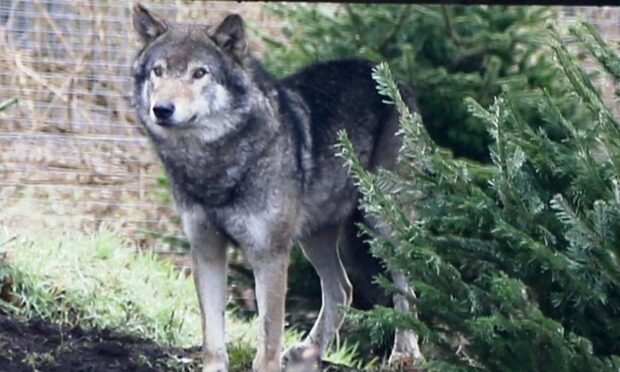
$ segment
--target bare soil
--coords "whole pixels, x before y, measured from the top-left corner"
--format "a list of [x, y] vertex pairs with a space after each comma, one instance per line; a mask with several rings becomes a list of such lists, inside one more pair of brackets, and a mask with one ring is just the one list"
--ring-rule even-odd
[[[85, 330], [78, 326], [69, 328], [42, 320], [22, 321], [0, 313], [0, 372], [30, 372], [34, 371], [59, 372], [117, 372], [134, 371], [139, 372], [162, 371], [190, 371], [199, 370], [200, 347], [184, 349], [163, 347], [150, 341], [126, 335], [117, 334], [109, 330]], [[327, 372], [352, 371], [348, 368], [324, 362], [323, 370]]]
[[169, 363], [177, 357], [179, 369], [196, 369], [198, 361], [199, 348], [185, 349], [164, 348], [149, 341], [125, 335], [118, 335], [106, 330], [85, 330], [79, 327], [67, 328], [41, 320], [21, 321], [0, 314], [0, 371], [14, 372], [27, 371], [73, 371], [77, 372], [98, 371], [162, 371], [174, 369]]

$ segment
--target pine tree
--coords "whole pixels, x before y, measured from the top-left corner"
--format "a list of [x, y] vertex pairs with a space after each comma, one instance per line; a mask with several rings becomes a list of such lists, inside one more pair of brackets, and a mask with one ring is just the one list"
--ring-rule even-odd
[[[563, 80], [573, 89], [559, 96], [545, 89], [527, 92], [537, 102], [536, 113], [545, 123], [543, 127], [523, 113], [518, 101], [521, 92], [506, 84], [487, 107], [471, 97], [466, 102], [471, 118], [488, 129], [491, 139], [488, 164], [456, 158], [433, 142], [419, 115], [408, 111], [397, 90], [391, 71], [385, 63], [377, 67], [375, 73], [380, 92], [388, 97], [401, 113], [402, 139], [398, 174], [385, 171], [370, 174], [359, 166], [350, 143], [342, 133], [341, 151], [355, 176], [364, 198], [363, 209], [387, 222], [394, 234], [389, 239], [373, 236], [372, 250], [389, 268], [403, 271], [419, 295], [416, 301], [417, 317], [380, 306], [369, 312], [353, 312], [350, 318], [369, 329], [374, 340], [383, 337], [396, 325], [416, 330], [422, 338], [429, 369], [442, 371], [461, 370], [518, 371], [610, 371], [620, 369], [620, 157], [620, 123], [605, 105], [599, 93], [554, 28], [550, 26], [551, 48]], [[614, 78], [620, 78], [620, 56], [603, 42], [591, 25], [581, 24], [569, 29]], [[386, 279], [378, 279], [388, 290], [395, 290]], [[570, 115], [577, 110], [583, 110], [579, 121]], [[546, 128], [554, 128], [553, 136]]]

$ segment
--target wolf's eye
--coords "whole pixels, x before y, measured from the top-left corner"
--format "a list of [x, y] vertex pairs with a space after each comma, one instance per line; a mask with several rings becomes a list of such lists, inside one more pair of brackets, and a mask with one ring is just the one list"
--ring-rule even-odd
[[193, 73], [193, 78], [196, 79], [200, 79], [206, 75], [207, 71], [205, 68], [197, 68]]
[[155, 66], [152, 70], [155, 76], [160, 77], [163, 75], [163, 68], [160, 66]]

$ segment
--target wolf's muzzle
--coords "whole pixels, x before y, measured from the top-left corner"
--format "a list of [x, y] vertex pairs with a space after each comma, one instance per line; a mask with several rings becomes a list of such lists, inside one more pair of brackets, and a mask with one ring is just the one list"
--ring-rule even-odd
[[166, 120], [171, 118], [175, 111], [175, 107], [173, 103], [169, 101], [161, 101], [156, 103], [153, 107], [153, 112], [156, 118], [162, 120]]

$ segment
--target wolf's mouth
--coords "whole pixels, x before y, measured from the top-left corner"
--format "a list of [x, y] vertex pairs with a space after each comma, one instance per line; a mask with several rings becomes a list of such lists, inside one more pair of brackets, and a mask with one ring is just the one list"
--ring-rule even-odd
[[175, 122], [172, 120], [164, 119], [160, 119], [155, 122], [159, 125], [159, 126], [167, 128], [171, 128], [171, 127], [175, 126]]
[[166, 119], [160, 119], [156, 121], [157, 124], [162, 127], [167, 128], [183, 128], [188, 127], [193, 125], [197, 118], [197, 117], [198, 116], [194, 115], [187, 120], [183, 122], [175, 122], [174, 120]]
[[194, 126], [192, 125], [196, 122], [197, 116], [195, 113], [190, 119], [186, 121], [184, 126]]

